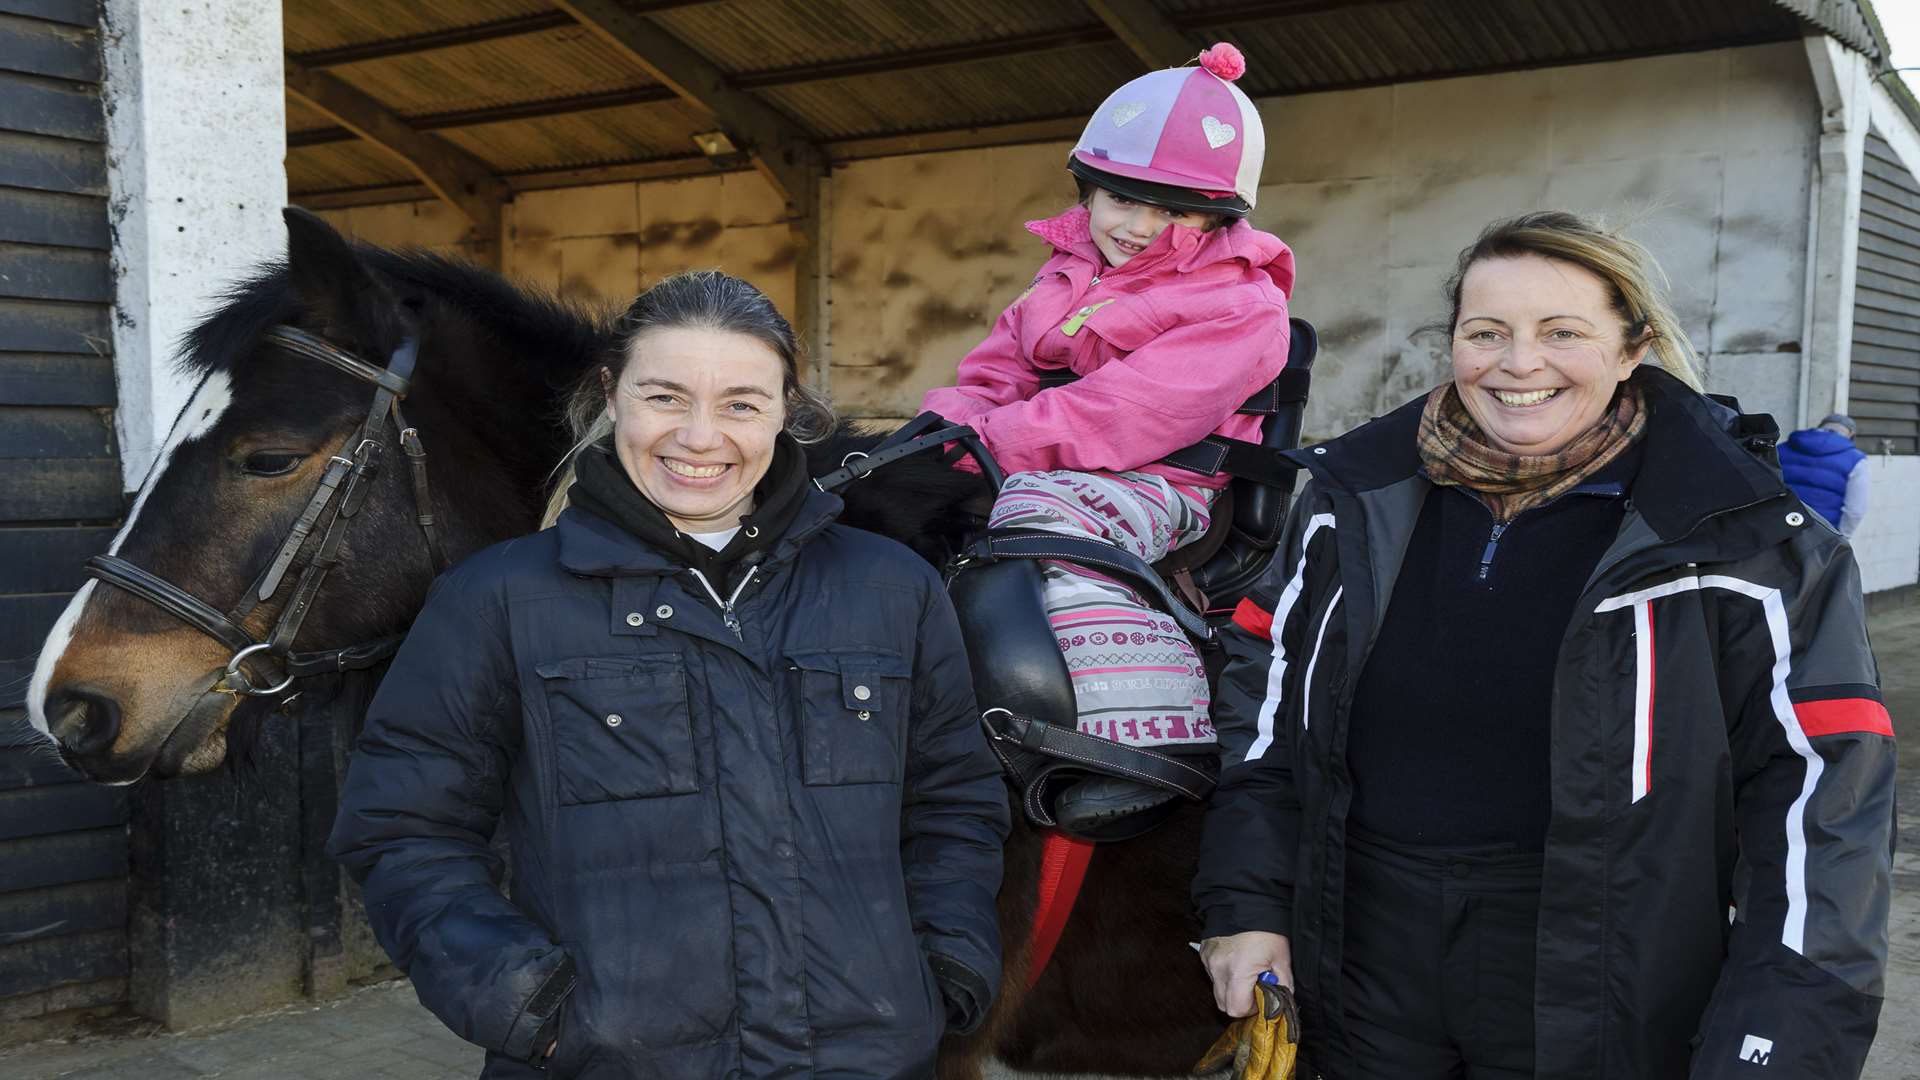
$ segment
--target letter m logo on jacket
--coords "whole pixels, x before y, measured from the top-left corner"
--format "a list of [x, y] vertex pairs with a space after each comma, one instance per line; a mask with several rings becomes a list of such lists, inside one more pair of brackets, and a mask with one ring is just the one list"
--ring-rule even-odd
[[1763, 1066], [1767, 1064], [1771, 1056], [1773, 1045], [1772, 1041], [1748, 1033], [1744, 1039], [1740, 1053], [1740, 1060]]

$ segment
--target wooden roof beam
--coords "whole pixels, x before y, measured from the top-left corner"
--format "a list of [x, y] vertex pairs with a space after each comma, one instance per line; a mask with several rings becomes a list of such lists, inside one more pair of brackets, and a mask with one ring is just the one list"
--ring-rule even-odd
[[712, 113], [720, 127], [749, 157], [754, 165], [786, 200], [790, 218], [801, 220], [812, 214], [825, 159], [808, 131], [749, 93], [730, 85], [723, 71], [644, 16], [635, 13], [616, 0], [557, 0], [556, 5], [682, 98]]
[[405, 56], [513, 37], [534, 34], [575, 25], [573, 20], [563, 12], [546, 11], [482, 23], [453, 27], [393, 38], [387, 38], [292, 54], [291, 58], [312, 70], [399, 56]]
[[286, 81], [289, 92], [399, 159], [439, 197], [456, 208], [471, 221], [474, 238], [496, 266], [500, 257], [502, 208], [512, 194], [486, 163], [441, 138], [418, 131], [378, 101], [330, 73], [311, 70], [289, 57], [286, 62]]
[[1151, 0], [1084, 0], [1087, 7], [1151, 70], [1182, 64], [1196, 52], [1177, 26], [1154, 6]]
[[[729, 84], [739, 90], [757, 90], [908, 71], [1111, 44], [1116, 39], [1104, 25], [1094, 24], [1034, 34], [839, 61], [739, 72], [728, 77]], [[407, 121], [419, 130], [428, 131], [564, 115], [593, 110], [651, 104], [679, 98], [666, 86], [651, 85], [624, 89], [413, 116]], [[312, 128], [289, 133], [289, 146], [295, 148], [350, 140], [353, 134], [338, 128]]]

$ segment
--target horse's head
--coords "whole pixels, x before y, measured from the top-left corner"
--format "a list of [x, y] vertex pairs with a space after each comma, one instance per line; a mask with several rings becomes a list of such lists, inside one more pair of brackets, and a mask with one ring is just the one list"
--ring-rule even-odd
[[[288, 261], [243, 284], [191, 335], [182, 363], [198, 382], [98, 572], [75, 596], [49, 635], [28, 689], [29, 720], [56, 742], [67, 761], [96, 780], [121, 781], [207, 771], [225, 760], [229, 728], [240, 714], [259, 716], [293, 692], [253, 697], [233, 691], [272, 687], [287, 669], [281, 653], [320, 653], [399, 634], [417, 612], [435, 569], [428, 531], [455, 557], [493, 539], [532, 527], [538, 490], [522, 491], [530, 465], [554, 460], [552, 424], [540, 375], [528, 382], [500, 335], [481, 328], [470, 309], [512, 291], [500, 282], [436, 259], [354, 248], [317, 218], [290, 210]], [[430, 451], [430, 497], [421, 507], [391, 392], [417, 349], [403, 411]], [[236, 665], [233, 655], [249, 642], [274, 643]], [[433, 274], [451, 275], [452, 285], [435, 293]], [[422, 531], [420, 513], [434, 514], [434, 528]], [[502, 371], [522, 381], [499, 386]]]

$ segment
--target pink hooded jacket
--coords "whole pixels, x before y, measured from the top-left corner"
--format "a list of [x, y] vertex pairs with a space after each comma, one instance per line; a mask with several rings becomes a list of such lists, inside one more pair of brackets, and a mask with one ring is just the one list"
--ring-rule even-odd
[[[1145, 471], [1197, 486], [1220, 489], [1228, 480], [1152, 463], [1213, 433], [1240, 439], [1258, 439], [1261, 417], [1237, 415], [1236, 408], [1283, 369], [1289, 346], [1288, 300], [1294, 280], [1294, 255], [1279, 238], [1240, 223], [1210, 232], [1174, 224], [1120, 268], [1108, 268], [1092, 240], [1087, 209], [1079, 206], [1051, 219], [1027, 223], [1027, 229], [1056, 248], [1030, 288], [1002, 313], [988, 338], [962, 358], [955, 386], [929, 391], [920, 408], [975, 427], [1004, 470]], [[1039, 389], [1042, 373], [1065, 368], [1082, 377], [1070, 385]]]

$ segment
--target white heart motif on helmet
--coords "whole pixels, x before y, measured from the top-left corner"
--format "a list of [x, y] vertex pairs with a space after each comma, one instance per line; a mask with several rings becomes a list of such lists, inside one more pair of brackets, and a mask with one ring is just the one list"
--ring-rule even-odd
[[1202, 118], [1202, 125], [1206, 140], [1211, 148], [1218, 149], [1233, 141], [1238, 133], [1233, 125], [1221, 121], [1213, 116], [1209, 115]]
[[1116, 127], [1123, 127], [1144, 113], [1148, 107], [1144, 102], [1130, 102], [1118, 105], [1113, 111], [1112, 116], [1113, 122]]

